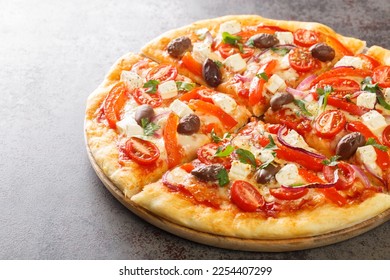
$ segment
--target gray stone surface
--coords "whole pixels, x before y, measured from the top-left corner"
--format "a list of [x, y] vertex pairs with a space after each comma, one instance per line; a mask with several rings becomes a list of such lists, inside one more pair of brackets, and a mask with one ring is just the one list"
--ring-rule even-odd
[[116, 201], [104, 187], [95, 174], [88, 160], [83, 139], [83, 121], [86, 98], [100, 82], [111, 65], [118, 57], [129, 51], [137, 52], [143, 44], [164, 31], [190, 23], [196, 20], [231, 14], [259, 14], [270, 18], [322, 22], [343, 34], [358, 37], [367, 41], [369, 45], [378, 44], [390, 49], [389, 28], [390, 1], [386, 0], [374, 1], [264, 1], [214, 1], [205, 0], [189, 1], [87, 1], [32, 1], [24, 0], [14, 1], [0, 0], [0, 234], [0, 259], [390, 259], [390, 223], [385, 224], [359, 237], [337, 244], [317, 249], [285, 253], [255, 253], [225, 250], [198, 244], [182, 239], [160, 230], [138, 218]]

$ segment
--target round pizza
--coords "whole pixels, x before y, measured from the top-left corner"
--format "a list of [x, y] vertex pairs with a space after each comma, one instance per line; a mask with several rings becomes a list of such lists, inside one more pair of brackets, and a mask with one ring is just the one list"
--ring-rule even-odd
[[390, 156], [390, 51], [377, 46], [366, 48], [365, 41], [340, 35], [328, 27], [318, 23], [274, 20], [251, 15], [247, 16], [228, 16], [198, 22], [163, 34], [143, 47], [140, 55], [131, 53], [120, 58], [111, 69], [102, 83], [89, 97], [86, 110], [85, 129], [87, 144], [94, 160], [107, 178], [135, 205], [154, 215], [186, 228], [219, 236], [261, 240], [274, 240], [316, 236], [348, 228], [380, 215], [390, 209]]

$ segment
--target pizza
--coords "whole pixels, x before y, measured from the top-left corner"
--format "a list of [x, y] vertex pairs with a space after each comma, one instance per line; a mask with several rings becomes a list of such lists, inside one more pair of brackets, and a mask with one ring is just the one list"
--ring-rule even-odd
[[144, 46], [140, 55], [132, 53], [126, 54], [115, 63], [101, 84], [88, 98], [85, 122], [85, 133], [88, 147], [96, 163], [105, 175], [134, 206], [181, 226], [200, 232], [221, 236], [249, 239], [283, 239], [316, 236], [344, 229], [368, 220], [390, 209], [389, 183], [390, 179], [390, 51], [378, 46], [366, 48], [364, 41], [340, 35], [328, 27], [318, 23], [273, 20], [252, 15], [248, 16], [228, 16], [198, 22], [163, 34]]

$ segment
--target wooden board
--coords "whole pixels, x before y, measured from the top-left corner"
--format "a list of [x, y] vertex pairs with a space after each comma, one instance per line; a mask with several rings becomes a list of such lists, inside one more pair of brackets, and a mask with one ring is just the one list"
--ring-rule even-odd
[[390, 220], [390, 209], [380, 214], [373, 218], [348, 228], [341, 230], [317, 236], [287, 239], [271, 240], [273, 239], [245, 239], [215, 235], [190, 229], [161, 218], [138, 206], [129, 199], [124, 196], [121, 190], [114, 185], [105, 175], [95, 161], [91, 152], [87, 144], [86, 144], [89, 159], [96, 173], [105, 186], [111, 193], [116, 198], [126, 207], [135, 214], [153, 225], [173, 234], [192, 241], [221, 248], [239, 250], [265, 252], [279, 252], [300, 250], [314, 248], [331, 244], [343, 241], [364, 233]]

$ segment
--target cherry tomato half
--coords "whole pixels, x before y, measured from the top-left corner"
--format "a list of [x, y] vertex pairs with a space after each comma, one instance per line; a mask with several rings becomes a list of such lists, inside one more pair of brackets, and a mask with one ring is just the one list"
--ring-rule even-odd
[[223, 43], [218, 46], [218, 50], [222, 57], [225, 58], [226, 58], [234, 54], [240, 53], [238, 54], [240, 54], [242, 58], [247, 58], [252, 56], [254, 52], [254, 49], [246, 46], [243, 46], [243, 52], [240, 51], [239, 48], [231, 45], [229, 44]]
[[[336, 183], [335, 188], [339, 190], [344, 190], [348, 188], [354, 183], [356, 176], [354, 169], [348, 164], [341, 162], [337, 164], [339, 180]], [[323, 171], [324, 176], [327, 181], [329, 182], [333, 182], [334, 178], [334, 172], [336, 168], [335, 167], [327, 166], [325, 164]]]
[[306, 188], [288, 188], [283, 187], [279, 188], [273, 188], [269, 190], [271, 195], [275, 197], [276, 198], [283, 200], [295, 200], [300, 198], [304, 196], [308, 193], [309, 190]]
[[154, 108], [159, 107], [162, 103], [162, 98], [160, 94], [158, 92], [151, 94], [146, 93], [145, 89], [143, 88], [137, 88], [132, 91], [132, 94], [136, 102], [141, 105], [143, 104], [147, 104], [153, 107]]
[[177, 76], [178, 73], [177, 68], [171, 65], [161, 64], [151, 69], [148, 73], [146, 77], [147, 80], [156, 80], [160, 82], [172, 80], [174, 80]]
[[341, 98], [345, 96], [347, 94], [352, 94], [360, 90], [360, 85], [356, 81], [349, 79], [334, 77], [336, 78], [331, 78], [325, 79], [319, 82], [318, 85], [319, 88], [323, 88], [328, 85], [332, 87], [333, 91], [332, 95]]
[[316, 62], [314, 58], [312, 57], [311, 52], [307, 49], [298, 47], [289, 52], [289, 60], [291, 67], [300, 72], [307, 72], [309, 71], [316, 66]]
[[331, 138], [333, 137], [344, 128], [346, 121], [345, 117], [343, 113], [337, 110], [330, 110], [322, 113], [318, 116], [315, 122], [314, 127], [318, 136], [326, 138]]
[[231, 160], [230, 156], [222, 157], [216, 157], [215, 155], [219, 147], [223, 147], [215, 143], [210, 143], [203, 146], [197, 150], [197, 154], [198, 158], [202, 163], [209, 164], [217, 164], [215, 163], [221, 164], [227, 169], [231, 169]]
[[159, 158], [160, 154], [160, 152], [157, 146], [153, 143], [149, 141], [134, 137], [131, 137], [131, 138], [127, 140], [124, 149], [125, 154], [130, 158], [140, 164], [149, 164], [153, 163]]
[[385, 145], [390, 146], [390, 125], [388, 126], [387, 126], [384, 130], [382, 134], [382, 141]]
[[121, 111], [125, 104], [128, 99], [126, 87], [124, 86], [123, 82], [119, 82], [113, 87], [107, 96], [104, 102], [103, 109], [107, 120], [110, 127], [114, 129], [116, 128], [116, 122], [120, 120], [120, 115]]
[[294, 32], [294, 43], [297, 45], [304, 47], [309, 47], [319, 42], [319, 36], [317, 32], [311, 30], [303, 29], [299, 29]]
[[375, 83], [378, 83], [379, 86], [385, 88], [390, 87], [390, 66], [388, 66], [382, 65], [384, 66], [380, 66], [375, 69], [374, 70], [372, 78]]
[[232, 185], [230, 192], [231, 201], [242, 210], [248, 212], [254, 212], [265, 205], [265, 201], [263, 197], [254, 186], [249, 183], [245, 181], [237, 180]]

